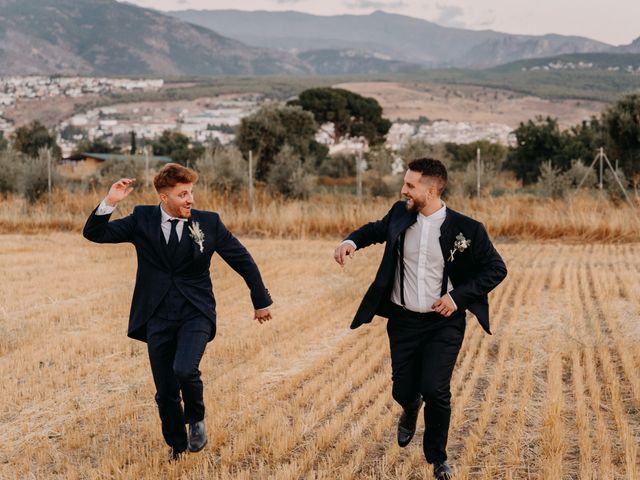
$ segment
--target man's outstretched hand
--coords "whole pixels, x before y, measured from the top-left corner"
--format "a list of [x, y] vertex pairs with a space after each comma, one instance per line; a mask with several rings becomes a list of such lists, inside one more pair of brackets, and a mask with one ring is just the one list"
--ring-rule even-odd
[[352, 256], [356, 249], [352, 244], [344, 242], [337, 247], [334, 252], [334, 259], [340, 266], [344, 267], [347, 258]]
[[125, 198], [133, 191], [133, 185], [137, 179], [123, 178], [116, 182], [111, 186], [109, 191], [105, 199], [106, 205], [111, 206], [116, 206], [118, 202], [122, 201]]
[[272, 317], [269, 307], [261, 309], [255, 310], [254, 316], [254, 320], [256, 320], [261, 324], [272, 319]]

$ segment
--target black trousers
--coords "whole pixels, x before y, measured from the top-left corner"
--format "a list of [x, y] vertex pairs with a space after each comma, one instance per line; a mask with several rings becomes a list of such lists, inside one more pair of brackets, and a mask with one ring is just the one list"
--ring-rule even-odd
[[[210, 319], [200, 315], [184, 320], [151, 317], [147, 326], [147, 341], [150, 364], [157, 393], [155, 397], [159, 410], [163, 436], [167, 444], [181, 452], [187, 448], [187, 436], [185, 423], [194, 423], [204, 419], [205, 408], [203, 398], [203, 387], [199, 365], [214, 326]], [[181, 401], [181, 392], [184, 408]]]
[[450, 384], [453, 371], [463, 340], [466, 323], [464, 312], [454, 314], [448, 318], [434, 312], [423, 314], [406, 311], [399, 307], [390, 315], [387, 325], [387, 331], [389, 335], [393, 382], [392, 393], [394, 400], [407, 410], [413, 407], [421, 394], [425, 402], [424, 414], [425, 426], [423, 444], [425, 459], [430, 463], [445, 461], [447, 457], [446, 450], [451, 412], [451, 399]]

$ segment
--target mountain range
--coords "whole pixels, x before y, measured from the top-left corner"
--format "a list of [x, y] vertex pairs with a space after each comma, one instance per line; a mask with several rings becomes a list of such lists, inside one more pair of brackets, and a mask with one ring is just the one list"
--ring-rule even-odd
[[424, 20], [378, 11], [368, 15], [318, 16], [294, 12], [247, 12], [224, 10], [161, 12], [111, 0], [0, 0], [0, 75], [25, 74], [148, 75], [170, 76], [199, 75], [282, 75], [366, 74], [389, 72], [406, 72], [438, 67], [485, 68], [519, 60], [577, 53], [640, 53], [640, 38], [629, 45], [617, 47], [583, 37], [555, 35], [535, 36], [506, 34], [489, 30], [478, 31], [444, 27]]
[[42, 73], [120, 75], [223, 75], [312, 73], [311, 69], [293, 55], [282, 51], [249, 46], [205, 28], [150, 10], [112, 0], [0, 0], [0, 75]]
[[353, 15], [319, 16], [296, 12], [239, 11], [235, 10], [185, 10], [168, 12], [172, 16], [216, 31], [222, 34], [251, 45], [258, 45], [290, 51], [325, 49], [350, 49], [406, 62], [417, 63], [424, 67], [448, 67], [483, 68], [521, 59], [559, 55], [569, 53], [610, 51], [613, 46], [583, 37], [555, 35], [534, 36], [509, 34], [486, 30], [479, 31], [445, 27], [425, 20], [377, 11], [369, 15]]

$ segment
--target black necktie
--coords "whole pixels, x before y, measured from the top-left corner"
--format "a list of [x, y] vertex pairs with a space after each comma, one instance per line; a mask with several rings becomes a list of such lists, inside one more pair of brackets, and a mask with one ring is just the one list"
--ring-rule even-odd
[[171, 228], [168, 245], [169, 254], [173, 257], [177, 251], [179, 242], [176, 227], [179, 221], [178, 219], [172, 219], [168, 221], [171, 223]]

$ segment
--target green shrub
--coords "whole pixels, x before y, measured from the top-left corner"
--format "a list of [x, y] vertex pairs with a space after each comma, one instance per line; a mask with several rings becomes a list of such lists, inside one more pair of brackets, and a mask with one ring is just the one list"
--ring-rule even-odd
[[248, 162], [243, 159], [241, 151], [235, 146], [229, 145], [230, 146], [207, 147], [203, 156], [198, 159], [195, 164], [195, 168], [198, 172], [200, 177], [199, 182], [215, 190], [223, 192], [228, 191], [238, 191], [248, 184]]
[[0, 194], [17, 193], [20, 188], [20, 166], [22, 162], [21, 154], [11, 149], [0, 151]]
[[273, 165], [269, 172], [267, 179], [268, 187], [271, 191], [279, 193], [288, 198], [305, 199], [309, 197], [312, 192], [315, 185], [315, 177], [306, 170], [300, 157], [290, 146], [286, 145], [275, 158]]
[[320, 164], [318, 171], [320, 175], [336, 178], [352, 177], [356, 175], [356, 157], [352, 154], [339, 154], [332, 156], [327, 156]]
[[538, 187], [541, 194], [547, 197], [554, 198], [563, 198], [569, 190], [571, 184], [571, 180], [567, 175], [562, 173], [560, 169], [554, 167], [549, 160], [548, 162], [544, 162], [540, 168], [540, 174], [538, 180]]
[[52, 151], [49, 149], [40, 149], [38, 157], [24, 157], [20, 169], [20, 190], [25, 198], [31, 203], [39, 199], [42, 195], [48, 191], [48, 169], [49, 161], [51, 166], [51, 174], [52, 188], [58, 183], [59, 179], [52, 156]]

